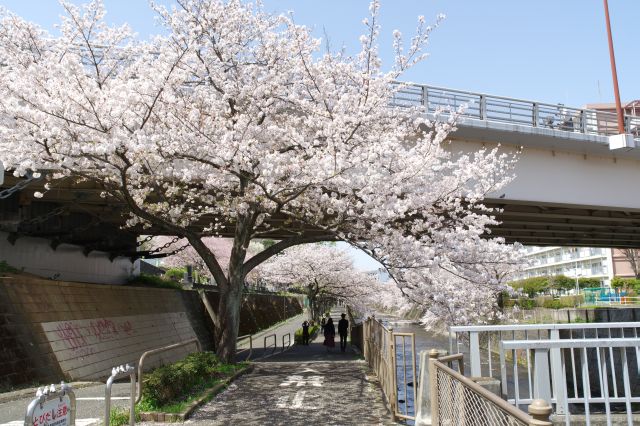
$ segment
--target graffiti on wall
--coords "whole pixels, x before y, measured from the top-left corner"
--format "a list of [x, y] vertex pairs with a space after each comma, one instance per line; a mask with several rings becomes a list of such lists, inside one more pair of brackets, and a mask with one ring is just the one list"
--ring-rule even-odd
[[55, 328], [55, 332], [60, 340], [65, 344], [66, 348], [76, 353], [83, 355], [89, 355], [94, 353], [94, 347], [96, 343], [121, 338], [119, 337], [130, 336], [134, 333], [133, 326], [130, 320], [115, 320], [104, 318], [81, 321], [73, 321], [59, 322]]
[[109, 317], [103, 317], [40, 323], [63, 372], [74, 380], [101, 378], [110, 371], [113, 366], [125, 362], [135, 362], [144, 351], [191, 339], [196, 336], [185, 312], [170, 312], [170, 313]]

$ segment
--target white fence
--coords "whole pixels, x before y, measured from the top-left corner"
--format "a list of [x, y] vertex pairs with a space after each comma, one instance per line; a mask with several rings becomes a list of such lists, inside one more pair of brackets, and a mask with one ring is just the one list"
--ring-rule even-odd
[[[640, 322], [620, 322], [614, 323], [506, 325], [492, 326], [466, 326], [450, 328], [450, 352], [457, 352], [468, 343], [471, 375], [500, 378], [503, 398], [516, 405], [527, 404], [538, 397], [554, 403], [556, 415], [581, 412], [588, 424], [589, 414], [597, 411], [606, 414], [610, 421], [612, 411], [625, 413], [630, 418], [638, 397], [633, 390], [640, 386], [640, 346], [638, 336]], [[629, 381], [629, 391], [625, 392], [625, 380]]]
[[[604, 339], [517, 340], [501, 342], [500, 358], [504, 361], [506, 353], [511, 352], [513, 359], [518, 357], [517, 351], [533, 352], [533, 392], [529, 391], [528, 397], [521, 397], [518, 384], [519, 362], [513, 362], [513, 383], [514, 397], [507, 400], [515, 405], [527, 404], [538, 398], [550, 401], [556, 405], [556, 414], [563, 415], [566, 425], [571, 425], [570, 404], [580, 404], [584, 415], [585, 424], [591, 424], [591, 413], [597, 405], [604, 405], [607, 424], [611, 426], [613, 411], [624, 412], [628, 426], [634, 425], [632, 404], [640, 403], [640, 385], [631, 386], [631, 374], [637, 379], [640, 374], [640, 364], [637, 356], [640, 345], [640, 339], [634, 338]], [[560, 364], [558, 372], [550, 361], [550, 351], [558, 351]], [[503, 393], [509, 394], [509, 381], [503, 381]], [[502, 376], [507, 377], [506, 363], [501, 362]], [[612, 411], [612, 406], [620, 409]], [[635, 362], [629, 359], [635, 357]]]

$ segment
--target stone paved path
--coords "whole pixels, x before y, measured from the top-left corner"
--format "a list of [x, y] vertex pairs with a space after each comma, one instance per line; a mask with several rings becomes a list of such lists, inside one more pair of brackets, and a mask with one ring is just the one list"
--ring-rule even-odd
[[[308, 346], [297, 345], [285, 352], [255, 363], [255, 368], [253, 372], [240, 378], [210, 402], [199, 409], [186, 423], [196, 425], [387, 425], [394, 424], [383, 402], [382, 392], [375, 378], [368, 375], [366, 364], [349, 347], [346, 353], [340, 353], [338, 341], [334, 352], [328, 353], [322, 343], [323, 338], [319, 337]], [[158, 423], [146, 423], [147, 426], [158, 425]]]

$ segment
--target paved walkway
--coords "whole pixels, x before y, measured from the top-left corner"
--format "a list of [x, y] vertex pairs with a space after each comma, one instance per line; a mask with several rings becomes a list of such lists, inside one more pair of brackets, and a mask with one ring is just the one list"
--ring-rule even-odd
[[[252, 343], [253, 347], [250, 359], [255, 360], [276, 354], [282, 351], [283, 347], [288, 348], [294, 344], [294, 337], [295, 331], [301, 328], [303, 322], [306, 318], [306, 313], [303, 313], [273, 326], [266, 330], [260, 331], [252, 336]], [[237, 349], [244, 349], [236, 354], [236, 361], [245, 361], [249, 355], [249, 339], [244, 338], [237, 343]]]
[[[322, 345], [323, 337], [318, 337], [308, 346], [295, 345], [289, 350], [256, 363], [253, 372], [240, 378], [210, 402], [199, 409], [186, 423], [192, 425], [365, 425], [387, 425], [394, 424], [383, 402], [382, 392], [375, 378], [368, 375], [366, 363], [349, 347], [345, 353], [340, 353], [339, 340], [331, 353]], [[147, 426], [157, 425], [157, 423], [146, 423]]]

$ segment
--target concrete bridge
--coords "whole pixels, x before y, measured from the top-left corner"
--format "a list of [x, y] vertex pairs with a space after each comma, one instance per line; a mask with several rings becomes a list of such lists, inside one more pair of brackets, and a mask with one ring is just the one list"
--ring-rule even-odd
[[532, 245], [615, 247], [640, 247], [640, 117], [625, 116], [626, 137], [616, 136], [616, 115], [609, 112], [569, 107], [421, 85], [412, 85], [402, 89], [394, 100], [397, 105], [424, 105], [430, 117], [436, 116], [441, 108], [467, 106], [458, 124], [458, 130], [451, 135], [452, 151], [472, 152], [482, 147], [493, 147], [499, 144], [504, 152], [520, 152], [515, 169], [516, 179], [500, 192], [489, 196], [487, 204], [503, 209], [499, 217], [503, 224], [494, 229], [493, 234], [503, 236], [509, 241]]
[[[582, 109], [421, 85], [410, 85], [402, 88], [393, 101], [397, 105], [424, 105], [429, 115], [443, 114], [441, 108], [468, 105], [459, 122], [458, 130], [450, 136], [452, 150], [470, 152], [483, 147], [499, 146], [506, 152], [520, 152], [515, 169], [516, 179], [499, 193], [491, 194], [486, 203], [503, 210], [497, 215], [503, 224], [493, 229], [493, 235], [504, 236], [508, 241], [534, 245], [613, 247], [640, 247], [640, 147], [640, 117], [626, 116], [625, 121], [627, 136], [616, 136], [616, 116], [610, 112]], [[86, 257], [101, 252], [111, 260], [119, 256], [136, 257], [145, 254], [136, 251], [136, 233], [154, 233], [148, 230], [123, 230], [120, 226], [123, 221], [120, 206], [99, 197], [100, 188], [89, 182], [58, 185], [42, 199], [32, 198], [33, 191], [41, 190], [42, 182], [35, 182], [11, 194], [19, 180], [5, 172], [0, 189], [0, 247], [37, 237], [46, 239], [45, 245], [55, 251], [60, 244], [75, 244]], [[284, 235], [270, 235], [276, 239]]]

